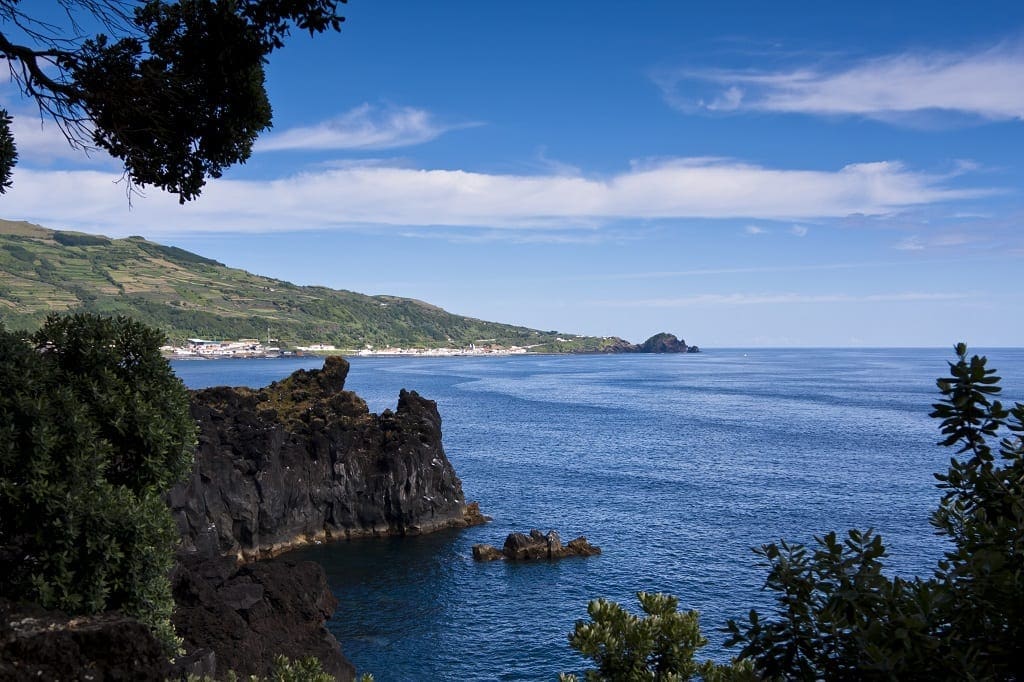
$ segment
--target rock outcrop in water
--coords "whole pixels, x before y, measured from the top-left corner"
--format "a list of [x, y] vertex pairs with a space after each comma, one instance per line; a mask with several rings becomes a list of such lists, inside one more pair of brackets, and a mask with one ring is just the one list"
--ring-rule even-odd
[[677, 353], [698, 352], [697, 346], [687, 346], [684, 340], [678, 338], [674, 335], [669, 333], [660, 333], [654, 335], [638, 346], [635, 352], [646, 353]]
[[329, 357], [322, 370], [301, 371], [262, 390], [219, 387], [194, 392], [192, 410], [200, 426], [199, 443], [194, 471], [188, 480], [171, 491], [168, 499], [183, 536], [184, 547], [249, 559], [272, 556], [290, 548], [322, 540], [371, 535], [406, 535], [485, 522], [476, 505], [466, 505], [460, 482], [444, 452], [441, 440], [441, 419], [434, 402], [402, 390], [396, 410], [372, 415], [362, 399], [343, 388], [349, 365], [342, 357]]
[[662, 332], [652, 336], [640, 344], [632, 344], [620, 339], [615, 343], [608, 346], [599, 352], [612, 354], [627, 353], [655, 353], [659, 354], [672, 353], [695, 353], [700, 352], [698, 346], [689, 346], [681, 339], [670, 333]]
[[574, 556], [593, 556], [602, 553], [600, 548], [590, 544], [583, 535], [563, 545], [559, 533], [551, 529], [545, 534], [534, 528], [527, 534], [515, 532], [508, 535], [501, 551], [489, 544], [477, 544], [472, 547], [473, 556], [476, 561], [489, 561], [503, 559], [514, 561], [554, 560]]

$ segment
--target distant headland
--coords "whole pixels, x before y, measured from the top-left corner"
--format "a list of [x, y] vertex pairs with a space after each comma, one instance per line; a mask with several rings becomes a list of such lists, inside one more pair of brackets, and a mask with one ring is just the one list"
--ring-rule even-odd
[[98, 235], [48, 229], [28, 222], [0, 220], [0, 291], [6, 304], [0, 312], [0, 320], [9, 330], [36, 329], [50, 313], [87, 312], [108, 315], [126, 315], [164, 331], [169, 341], [167, 354], [176, 357], [275, 357], [305, 354], [423, 357], [459, 355], [487, 356], [535, 353], [678, 353], [698, 350], [672, 335], [663, 332], [638, 345], [616, 336], [589, 336], [528, 328], [457, 315], [417, 299], [388, 296], [374, 296], [317, 286], [300, 286], [278, 279], [253, 274], [179, 248], [154, 243], [137, 236], [117, 240]]
[[[536, 346], [518, 346], [504, 347], [496, 344], [470, 345], [466, 347], [414, 348], [388, 347], [379, 350], [369, 347], [361, 349], [340, 349], [330, 344], [319, 343], [288, 349], [280, 348], [271, 338], [266, 345], [255, 339], [242, 339], [235, 341], [215, 341], [193, 338], [181, 346], [167, 345], [160, 349], [170, 359], [278, 358], [311, 355], [338, 355], [368, 357], [448, 357], [481, 356], [486, 357], [537, 354]], [[608, 354], [631, 353], [699, 353], [698, 346], [688, 346], [684, 341], [669, 333], [658, 333], [641, 344], [630, 344], [620, 339], [613, 344], [596, 351], [564, 351], [559, 354], [574, 353]], [[546, 350], [540, 353], [552, 353]]]

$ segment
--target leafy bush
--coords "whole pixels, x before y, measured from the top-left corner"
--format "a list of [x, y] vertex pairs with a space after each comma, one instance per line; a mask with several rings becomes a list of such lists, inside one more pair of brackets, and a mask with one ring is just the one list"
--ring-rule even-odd
[[178, 534], [162, 495], [189, 471], [194, 453], [196, 427], [188, 412], [188, 393], [160, 355], [161, 333], [126, 318], [111, 319], [88, 315], [52, 316], [29, 340], [0, 329], [0, 593], [14, 599], [28, 599], [73, 613], [92, 613], [117, 608], [153, 626], [166, 644], [174, 642], [169, 618], [173, 605], [167, 576]]
[[[588, 607], [591, 622], [577, 621], [574, 631], [569, 637], [570, 645], [597, 664], [597, 669], [587, 671], [584, 678], [589, 681], [638, 682], [644, 680], [663, 682], [688, 680], [697, 675], [708, 682], [757, 679], [749, 663], [735, 663], [726, 667], [709, 661], [699, 664], [694, 659], [697, 651], [708, 643], [700, 632], [697, 611], [678, 612], [678, 599], [670, 595], [639, 592], [637, 596], [645, 615], [641, 618], [628, 612], [618, 604], [601, 599], [591, 601]], [[575, 682], [575, 675], [561, 674], [561, 682]]]

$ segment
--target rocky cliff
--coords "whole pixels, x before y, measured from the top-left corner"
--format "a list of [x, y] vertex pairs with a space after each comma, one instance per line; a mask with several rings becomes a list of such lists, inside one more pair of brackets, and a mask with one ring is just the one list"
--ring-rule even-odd
[[191, 408], [201, 430], [191, 477], [171, 490], [167, 499], [183, 537], [177, 565], [171, 576], [176, 608], [172, 619], [188, 653], [171, 665], [147, 626], [115, 613], [73, 618], [0, 598], [0, 679], [162, 680], [192, 673], [222, 679], [232, 670], [243, 675], [269, 673], [277, 654], [299, 659], [314, 655], [337, 681], [353, 680], [354, 669], [324, 625], [338, 605], [320, 566], [311, 562], [293, 563], [283, 558], [249, 563], [311, 541], [364, 535], [407, 534], [484, 522], [476, 504], [466, 505], [460, 483], [441, 446], [441, 420], [434, 402], [402, 390], [396, 410], [372, 415], [363, 400], [343, 388], [349, 365], [343, 358], [328, 358], [322, 370], [301, 371], [264, 389], [216, 388], [194, 392]]
[[323, 623], [334, 613], [337, 603], [319, 564], [275, 559], [238, 566], [232, 557], [203, 557], [194, 552], [182, 555], [170, 578], [176, 604], [172, 620], [187, 653], [172, 663], [151, 630], [137, 619], [114, 612], [72, 617], [25, 603], [16, 603], [0, 597], [0, 680], [15, 682], [49, 680], [162, 682], [183, 679], [190, 674], [219, 680], [230, 679], [232, 671], [247, 680], [249, 675], [270, 676], [276, 656], [285, 655], [293, 659], [318, 658], [324, 671], [340, 682], [353, 681], [355, 670]]
[[188, 654], [178, 665], [179, 671], [223, 679], [230, 670], [241, 675], [269, 675], [275, 656], [284, 655], [297, 659], [314, 656], [334, 679], [346, 682], [354, 679], [355, 669], [342, 653], [337, 641], [324, 626], [337, 607], [337, 600], [327, 584], [323, 569], [314, 562], [292, 562], [282, 558], [239, 565], [231, 557], [205, 558], [194, 554], [182, 556], [171, 577], [176, 605], [172, 620]]
[[301, 371], [262, 390], [220, 387], [199, 391], [193, 394], [192, 411], [200, 426], [199, 443], [193, 475], [171, 491], [168, 500], [182, 533], [184, 548], [247, 559], [272, 556], [290, 548], [315, 541], [369, 535], [410, 534], [483, 522], [477, 509], [466, 505], [460, 482], [444, 452], [441, 441], [441, 419], [434, 402], [403, 390], [395, 410], [372, 415], [361, 397], [343, 389], [349, 366], [342, 357], [329, 357], [322, 370]]

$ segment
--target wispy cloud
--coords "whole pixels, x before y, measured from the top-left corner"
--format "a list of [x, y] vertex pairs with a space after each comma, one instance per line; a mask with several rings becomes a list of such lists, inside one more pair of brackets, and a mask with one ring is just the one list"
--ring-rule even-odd
[[401, 236], [408, 238], [420, 239], [441, 240], [457, 244], [489, 244], [497, 242], [516, 244], [597, 245], [613, 241], [626, 241], [632, 239], [618, 234], [609, 235], [600, 230], [498, 230], [488, 229], [460, 230], [426, 229], [419, 229], [402, 231]]
[[116, 161], [103, 150], [92, 148], [84, 149], [80, 146], [72, 146], [65, 135], [53, 120], [40, 117], [38, 110], [12, 107], [10, 111], [13, 121], [11, 128], [19, 153], [19, 163], [23, 165], [29, 164], [35, 167], [46, 167], [58, 162], [65, 167], [69, 165], [79, 168], [95, 168], [112, 169], [116, 167]]
[[965, 247], [991, 244], [991, 239], [987, 236], [983, 236], [957, 232], [942, 232], [937, 234], [925, 235], [913, 235], [900, 240], [895, 246], [896, 250], [911, 251], [920, 251], [942, 249], [961, 249]]
[[310, 126], [293, 128], [263, 136], [255, 146], [255, 151], [261, 152], [287, 150], [376, 150], [397, 148], [418, 145], [431, 141], [452, 130], [480, 125], [476, 122], [448, 125], [438, 122], [429, 111], [412, 107], [378, 107], [365, 103], [332, 119]]
[[712, 293], [698, 294], [683, 297], [628, 300], [599, 301], [595, 305], [618, 307], [634, 307], [667, 308], [709, 306], [785, 305], [796, 304], [831, 304], [864, 303], [911, 302], [932, 301], [936, 302], [962, 300], [969, 298], [969, 294], [957, 293], [934, 293], [902, 292], [860, 295], [846, 294], [813, 294], [791, 293], [756, 294], [743, 293], [721, 294]]
[[210, 182], [201, 199], [180, 207], [173, 197], [156, 192], [136, 200], [130, 212], [125, 200], [124, 186], [115, 184], [120, 175], [89, 171], [49, 172], [17, 168], [14, 187], [4, 199], [4, 213], [44, 223], [135, 234], [143, 224], [153, 231], [277, 231], [362, 226], [452, 226], [490, 229], [591, 227], [616, 220], [689, 218], [804, 219], [880, 214], [920, 205], [988, 195], [992, 191], [950, 187], [951, 178], [913, 171], [896, 162], [854, 164], [834, 171], [774, 169], [732, 161], [704, 159], [680, 159], [639, 166], [609, 178], [490, 174], [458, 170], [432, 170], [378, 166], [323, 169], [268, 181], [222, 179]]
[[788, 229], [789, 233], [795, 236], [799, 237], [803, 237], [808, 234], [809, 230], [806, 226], [800, 225], [793, 225]]
[[748, 225], [744, 227], [744, 232], [749, 235], [761, 235], [767, 233], [766, 229], [757, 225]]
[[[989, 120], [1021, 120], [1024, 116], [1024, 43], [1015, 42], [970, 52], [907, 52], [880, 57], [829, 69], [813, 65], [779, 71], [705, 70], [690, 69], [659, 73], [654, 77], [670, 104], [684, 110], [728, 111], [751, 110], [832, 115], [855, 115], [885, 120], [913, 122], [908, 116], [930, 112], [953, 112]], [[701, 81], [719, 88], [715, 93], [696, 98], [683, 94]]]

